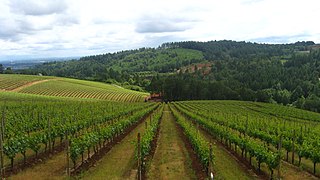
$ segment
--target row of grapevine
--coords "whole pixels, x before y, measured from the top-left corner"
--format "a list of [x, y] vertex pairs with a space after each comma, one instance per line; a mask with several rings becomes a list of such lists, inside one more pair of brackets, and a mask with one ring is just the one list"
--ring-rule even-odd
[[41, 131], [48, 128], [48, 121], [50, 121], [51, 127], [59, 126], [59, 127], [69, 123], [69, 124], [78, 123], [83, 127], [88, 127], [95, 123], [104, 122], [111, 119], [128, 114], [131, 112], [148, 105], [149, 104], [125, 104], [117, 103], [95, 102], [90, 105], [88, 103], [84, 102], [75, 103], [71, 102], [39, 102], [35, 103], [31, 102], [22, 102], [20, 103], [15, 102], [11, 103], [6, 103], [2, 108], [6, 120], [5, 124], [4, 131], [5, 138], [9, 138], [18, 134], [28, 134], [28, 135], [37, 131]]
[[136, 123], [158, 107], [158, 105], [155, 105], [132, 114], [128, 117], [120, 120], [111, 125], [101, 126], [97, 126], [93, 127], [90, 131], [85, 132], [79, 136], [73, 136], [70, 141], [71, 141], [70, 152], [70, 157], [74, 164], [74, 168], [76, 168], [77, 159], [82, 155], [82, 164], [83, 162], [83, 155], [87, 149], [88, 153], [88, 158], [90, 158], [90, 149], [93, 148], [96, 153], [100, 149], [105, 146], [107, 142], [112, 142], [113, 139], [123, 133], [127, 129], [131, 126]]
[[276, 106], [272, 104], [266, 103], [255, 103], [259, 105], [257, 106], [250, 105], [249, 108], [258, 111], [262, 113], [269, 114], [283, 118], [295, 120], [298, 119], [305, 121], [310, 121], [319, 122], [320, 120], [320, 114], [318, 113], [313, 112], [295, 108], [286, 106]]
[[[68, 80], [54, 80], [45, 82], [28, 87], [18, 91], [22, 93], [35, 94], [49, 96], [60, 96], [65, 97], [84, 98], [88, 98], [108, 100], [128, 102], [142, 102], [147, 94], [133, 91], [127, 90], [120, 88], [114, 89], [116, 88], [108, 89], [99, 87], [95, 87], [89, 86], [67, 81]], [[112, 85], [104, 85], [109, 87]]]
[[76, 102], [8, 102], [2, 108], [2, 116], [1, 131], [4, 142], [3, 146], [4, 154], [11, 160], [11, 167], [13, 166], [13, 162], [17, 154], [21, 153], [26, 161], [26, 151], [29, 149], [33, 151], [37, 155], [40, 150], [43, 143], [45, 152], [49, 146], [49, 151], [54, 148], [56, 139], [60, 138], [60, 145], [64, 139], [67, 132], [73, 136], [77, 136], [97, 126], [104, 126], [116, 123], [120, 119], [129, 118], [134, 112], [140, 112], [146, 109], [154, 107], [156, 105], [143, 103], [137, 104], [129, 104], [105, 102]]
[[[302, 158], [310, 159], [313, 163], [313, 173], [316, 174], [316, 164], [320, 162], [320, 154], [316, 152], [320, 152], [320, 142], [319, 135], [320, 131], [316, 129], [309, 129], [304, 131], [301, 125], [299, 129], [295, 123], [286, 120], [286, 125], [281, 127], [278, 123], [273, 123], [269, 119], [269, 123], [264, 123], [260, 124], [256, 116], [249, 124], [247, 116], [246, 121], [242, 121], [234, 120], [230, 118], [220, 118], [220, 119], [216, 116], [212, 116], [212, 114], [204, 113], [198, 108], [192, 107], [192, 111], [199, 116], [219, 124], [226, 126], [235, 130], [241, 133], [249, 136], [253, 138], [261, 140], [267, 143], [267, 145], [271, 144], [275, 147], [277, 147], [281, 138], [278, 137], [283, 136], [282, 146], [287, 152], [287, 161], [288, 159], [288, 153], [293, 151], [293, 156], [294, 158], [294, 153], [298, 153], [299, 161], [298, 165], [300, 165]], [[184, 108], [190, 110], [189, 106], [185, 106], [185, 104], [179, 104], [179, 106]], [[294, 159], [292, 157], [292, 163], [294, 163]]]
[[50, 78], [48, 77], [35, 76], [27, 75], [18, 75], [4, 74], [0, 74], [0, 90], [12, 90], [22, 86], [26, 84], [42, 80]]
[[224, 138], [225, 144], [230, 146], [230, 148], [233, 143], [235, 147], [239, 147], [242, 152], [242, 157], [244, 152], [249, 153], [250, 157], [250, 165], [251, 163], [251, 158], [254, 157], [258, 160], [258, 169], [260, 170], [261, 163], [265, 163], [270, 170], [272, 176], [273, 176], [273, 172], [276, 167], [280, 164], [280, 153], [275, 153], [259, 143], [247, 137], [241, 136], [233, 132], [230, 128], [200, 117], [196, 115], [188, 110], [182, 108], [175, 104], [176, 108], [187, 117], [199, 124], [212, 135], [221, 139], [221, 142]]
[[204, 168], [210, 173], [211, 173], [211, 169], [208, 168], [213, 164], [214, 159], [214, 155], [210, 149], [210, 147], [209, 142], [208, 142], [200, 135], [195, 127], [191, 125], [187, 121], [175, 108], [170, 106], [170, 108], [177, 122], [182, 128], [185, 134], [189, 140], [193, 148]]
[[[152, 146], [152, 142], [155, 138], [159, 127], [160, 120], [162, 117], [163, 110], [164, 106], [162, 104], [161, 107], [155, 112], [150, 116], [150, 122], [148, 126], [147, 124], [147, 129], [135, 145], [135, 156], [138, 160], [138, 170], [140, 171], [143, 167], [145, 159], [149, 154], [151, 151]], [[140, 135], [139, 133], [138, 137]]]

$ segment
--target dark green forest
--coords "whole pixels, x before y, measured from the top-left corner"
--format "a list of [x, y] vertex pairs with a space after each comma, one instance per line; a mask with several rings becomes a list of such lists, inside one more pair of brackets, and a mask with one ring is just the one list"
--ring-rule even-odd
[[[193, 41], [166, 43], [156, 48], [147, 48], [83, 57], [78, 60], [46, 63], [31, 69], [21, 71], [17, 73], [50, 75], [75, 78], [112, 83], [117, 83], [129, 88], [137, 90], [145, 90], [151, 92], [163, 93], [164, 99], [169, 100], [214, 99], [228, 99], [277, 103], [285, 105], [290, 105], [309, 110], [320, 112], [320, 46], [311, 41], [288, 44], [264, 44], [230, 41], [220, 41], [198, 42]], [[202, 63], [210, 64], [210, 68], [202, 69], [197, 66]]]

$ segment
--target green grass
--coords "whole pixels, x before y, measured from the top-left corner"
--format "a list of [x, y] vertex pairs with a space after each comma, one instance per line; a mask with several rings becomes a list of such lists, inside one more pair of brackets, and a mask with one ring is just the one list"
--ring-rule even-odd
[[168, 107], [168, 105], [165, 105], [161, 122], [160, 123], [160, 127], [159, 138], [157, 143], [157, 147], [154, 154], [153, 158], [147, 167], [147, 174], [146, 172], [147, 179], [196, 179], [196, 174], [192, 168], [192, 160], [184, 143], [177, 129], [177, 125], [175, 124], [175, 120]]

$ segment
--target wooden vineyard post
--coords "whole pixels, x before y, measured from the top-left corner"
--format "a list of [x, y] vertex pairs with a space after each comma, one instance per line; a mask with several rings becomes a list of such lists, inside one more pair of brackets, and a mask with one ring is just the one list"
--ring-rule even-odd
[[138, 142], [137, 146], [138, 150], [138, 155], [137, 153], [138, 159], [138, 180], [141, 180], [142, 176], [141, 178], [141, 168], [142, 164], [141, 159], [141, 149], [140, 138], [140, 134], [139, 132], [137, 136]]
[[3, 139], [4, 135], [3, 137], [4, 130], [3, 128], [5, 116], [5, 109], [3, 109], [2, 114], [1, 125], [0, 132], [1, 130], [0, 135], [0, 169], [1, 179], [4, 179], [4, 173], [3, 166], [4, 162], [3, 157]]
[[199, 138], [199, 124], [197, 122], [197, 138]]
[[67, 167], [66, 171], [67, 173], [67, 177], [70, 177], [70, 154], [69, 156], [70, 152], [70, 143], [67, 131], [66, 133], [66, 141], [67, 155], [66, 162], [67, 160], [66, 164], [67, 162]]
[[209, 159], [208, 157], [209, 161], [208, 172], [209, 179], [213, 180], [214, 178], [212, 171], [212, 165], [213, 167], [212, 160], [213, 162], [212, 155], [212, 145], [210, 142], [209, 149]]
[[2, 133], [1, 131], [2, 135], [2, 141], [4, 139], [5, 135], [5, 122], [6, 116], [5, 112], [5, 108], [4, 106], [3, 111], [1, 123], [1, 127]]
[[278, 158], [280, 158], [280, 162], [278, 168], [278, 179], [280, 180], [281, 178], [281, 169], [280, 171], [281, 167], [281, 154], [282, 142], [282, 138], [283, 138], [281, 134], [280, 136], [280, 140], [278, 146], [278, 152], [280, 157]]
[[244, 136], [245, 138], [248, 130], [248, 122], [249, 114], [247, 114], [246, 121], [245, 134], [246, 135]]
[[296, 131], [294, 130], [293, 138], [292, 143], [292, 164], [294, 164], [294, 159], [295, 151], [294, 153], [295, 149], [295, 142], [296, 136], [295, 138], [296, 134]]
[[148, 126], [147, 124], [147, 121], [145, 121], [145, 126], [146, 130]]
[[49, 150], [48, 148], [49, 151], [48, 151], [50, 155], [51, 151], [51, 131], [50, 122], [50, 118], [48, 117], [47, 121], [48, 129], [48, 133], [49, 147], [48, 146]]

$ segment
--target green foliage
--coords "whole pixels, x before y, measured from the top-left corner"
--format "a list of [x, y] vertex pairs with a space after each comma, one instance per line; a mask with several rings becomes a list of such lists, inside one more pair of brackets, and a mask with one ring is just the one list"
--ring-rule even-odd
[[3, 64], [0, 64], [0, 74], [3, 74], [4, 70], [4, 68]]
[[[171, 111], [172, 109], [173, 114], [176, 119], [178, 123], [182, 128], [189, 140], [192, 145], [193, 149], [196, 153], [200, 160], [202, 164], [205, 168], [208, 168], [209, 164], [209, 163], [213, 163], [214, 159], [214, 154], [212, 153], [211, 155], [210, 152], [209, 143], [200, 135], [195, 127], [190, 125], [184, 117], [174, 108], [173, 109], [170, 105]], [[209, 162], [209, 159], [213, 160], [211, 161], [213, 162]]]
[[[256, 157], [259, 163], [266, 163], [272, 173], [275, 168], [279, 165], [281, 156], [278, 152], [273, 152], [265, 146], [272, 145], [277, 148], [281, 136], [283, 137], [282, 144], [282, 148], [291, 153], [294, 148], [300, 158], [304, 157], [314, 162], [314, 165], [319, 163], [320, 141], [320, 133], [318, 127], [316, 126], [319, 121], [319, 114], [283, 106], [261, 103], [255, 103], [235, 101], [192, 101], [186, 102], [173, 103], [180, 112], [205, 128], [211, 134], [234, 144], [239, 147], [244, 151], [249, 153], [251, 157]], [[245, 136], [238, 135], [238, 133], [245, 135]]]
[[[147, 130], [145, 132], [141, 137], [140, 141], [141, 155], [141, 159], [144, 160], [146, 156], [148, 156], [150, 152], [152, 147], [150, 146], [153, 144], [151, 144], [155, 137], [158, 129], [159, 127], [159, 123], [162, 116], [163, 108], [164, 106], [162, 105], [158, 110], [151, 115], [152, 117], [152, 123], [147, 126]], [[136, 159], [138, 156], [138, 147], [136, 142], [135, 148]]]
[[147, 114], [152, 111], [158, 106], [157, 104], [153, 104], [153, 105], [146, 108], [141, 109], [138, 111], [131, 113], [129, 117], [124, 117], [119, 119], [115, 122], [110, 125], [106, 126], [101, 126], [94, 128], [93, 128], [89, 131], [84, 132], [81, 136], [71, 138], [71, 142], [70, 156], [75, 165], [79, 156], [84, 153], [86, 149], [94, 148], [103, 141], [110, 140], [120, 134], [126, 129], [132, 125], [137, 122]]
[[[19, 152], [24, 156], [29, 149], [33, 151], [37, 154], [43, 144], [47, 147], [48, 143], [53, 141], [58, 138], [64, 139], [67, 132], [73, 137], [81, 135], [82, 139], [78, 144], [74, 137], [71, 143], [74, 147], [71, 154], [73, 159], [83, 152], [84, 147], [88, 148], [93, 146], [103, 138], [110, 138], [116, 133], [121, 133], [123, 129], [128, 127], [135, 122], [145, 114], [155, 108], [158, 104], [142, 103], [125, 103], [102, 101], [82, 101], [70, 99], [48, 98], [44, 98], [36, 96], [21, 96], [15, 92], [16, 97], [15, 100], [13, 95], [5, 99], [5, 103], [1, 103], [0, 108], [5, 116], [4, 149], [4, 154], [13, 161]], [[107, 126], [111, 122], [115, 123], [111, 126]], [[4, 94], [1, 91], [0, 95]]]
[[164, 72], [171, 72], [181, 67], [189, 64], [203, 61], [203, 57], [202, 52], [195, 50], [189, 50], [180, 48], [174, 49], [166, 49], [140, 48], [142, 49], [125, 51], [92, 56], [82, 57], [79, 61], [75, 60], [63, 62], [56, 62], [48, 63], [38, 66], [34, 69], [21, 71], [24, 73], [35, 74], [40, 72], [43, 74], [53, 76], [71, 77], [81, 79], [86, 79], [106, 82], [114, 80], [114, 81], [121, 82], [129, 81], [130, 77], [134, 79], [135, 85], [142, 85], [143, 79], [139, 79], [134, 73], [147, 71]]

